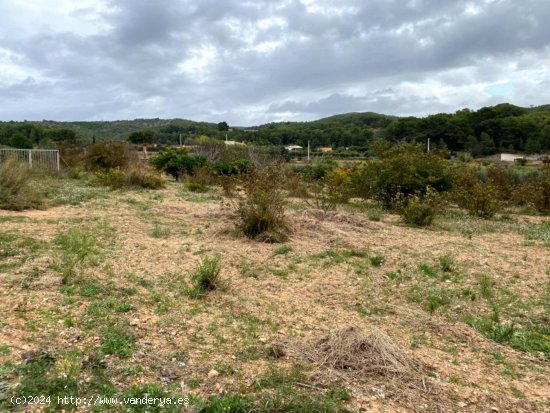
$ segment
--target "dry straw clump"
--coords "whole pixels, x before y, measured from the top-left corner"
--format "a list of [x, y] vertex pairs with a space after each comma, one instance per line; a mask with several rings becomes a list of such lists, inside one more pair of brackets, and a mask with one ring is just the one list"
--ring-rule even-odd
[[387, 335], [380, 331], [374, 330], [364, 333], [353, 327], [331, 332], [306, 344], [304, 350], [306, 357], [312, 362], [321, 367], [359, 372], [365, 375], [388, 376], [400, 376], [413, 374], [414, 362], [407, 356], [405, 352], [393, 343]]

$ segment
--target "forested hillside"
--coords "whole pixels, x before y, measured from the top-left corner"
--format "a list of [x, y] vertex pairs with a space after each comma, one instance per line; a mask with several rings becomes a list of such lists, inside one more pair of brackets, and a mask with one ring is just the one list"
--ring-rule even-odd
[[174, 144], [203, 135], [220, 139], [227, 137], [232, 140], [275, 145], [297, 144], [306, 147], [308, 140], [312, 147], [329, 146], [334, 148], [355, 147], [359, 149], [366, 148], [373, 139], [380, 137], [393, 141], [402, 140], [424, 142], [429, 138], [435, 148], [447, 148], [452, 151], [468, 151], [477, 156], [489, 155], [501, 151], [522, 151], [530, 153], [550, 151], [550, 104], [529, 109], [508, 104], [501, 104], [493, 107], [485, 107], [475, 111], [464, 109], [452, 114], [436, 114], [425, 117], [396, 117], [367, 112], [344, 114], [309, 122], [281, 122], [246, 128], [220, 123], [197, 122], [180, 119], [165, 120], [159, 119], [140, 119], [123, 121], [67, 122], [44, 121], [38, 122], [0, 122], [0, 145], [28, 148], [33, 146], [50, 147], [61, 141], [86, 144], [95, 140], [129, 140], [135, 143], [146, 141], [151, 143]]

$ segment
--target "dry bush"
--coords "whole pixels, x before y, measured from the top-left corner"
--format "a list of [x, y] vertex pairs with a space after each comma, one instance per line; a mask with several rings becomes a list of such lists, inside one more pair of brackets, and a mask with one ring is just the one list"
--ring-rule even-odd
[[216, 183], [217, 182], [216, 177], [212, 170], [207, 166], [201, 166], [193, 168], [193, 173], [187, 176], [184, 181], [184, 188], [190, 191], [202, 193], [208, 191], [208, 187]]
[[248, 237], [265, 242], [283, 242], [288, 239], [289, 227], [284, 213], [286, 201], [282, 188], [282, 169], [280, 165], [276, 165], [260, 170], [252, 170], [242, 180], [244, 195], [239, 200], [237, 206], [237, 213], [240, 219], [238, 226], [241, 231]]
[[165, 187], [166, 182], [159, 173], [155, 171], [148, 167], [140, 165], [130, 165], [124, 172], [124, 185], [131, 187], [139, 187], [149, 189], [159, 189]]
[[32, 181], [34, 175], [28, 165], [13, 158], [10, 158], [0, 163], [0, 208], [12, 210], [21, 210], [31, 208], [39, 208], [43, 203], [40, 195]]
[[58, 148], [60, 156], [61, 164], [66, 167], [70, 169], [76, 168], [80, 168], [84, 165], [86, 156], [86, 149], [80, 146], [75, 146], [69, 145], [65, 143], [59, 143]]
[[288, 191], [288, 196], [292, 197], [301, 198], [308, 198], [310, 195], [308, 191], [308, 186], [303, 176], [291, 170], [287, 170], [285, 176], [284, 188]]
[[384, 377], [407, 376], [413, 374], [415, 364], [409, 356], [391, 341], [385, 333], [375, 330], [364, 333], [353, 327], [334, 331], [308, 343], [303, 349], [304, 354], [308, 360], [320, 367], [340, 370], [353, 371], [366, 376], [380, 376]]
[[232, 197], [235, 195], [235, 191], [237, 186], [237, 182], [236, 178], [229, 176], [218, 176], [216, 180], [218, 185], [222, 186], [223, 194], [228, 197]]
[[97, 170], [91, 183], [100, 186], [107, 186], [113, 189], [118, 189], [126, 187], [139, 187], [149, 189], [159, 189], [165, 187], [165, 181], [160, 174], [147, 167], [141, 167], [137, 165], [132, 165], [124, 169], [114, 168], [106, 170]]

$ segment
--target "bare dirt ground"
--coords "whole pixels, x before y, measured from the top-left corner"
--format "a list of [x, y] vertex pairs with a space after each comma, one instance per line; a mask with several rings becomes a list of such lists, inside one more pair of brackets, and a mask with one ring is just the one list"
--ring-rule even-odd
[[[0, 233], [5, 234], [0, 264], [0, 361], [4, 367], [4, 388], [11, 391], [23, 377], [16, 372], [24, 354], [43, 351], [54, 356], [56, 372], [86, 382], [96, 377], [81, 366], [100, 350], [104, 356], [101, 363], [112, 384], [119, 390], [148, 382], [175, 388], [185, 383], [185, 393], [204, 400], [220, 394], [247, 394], [269, 369], [282, 370], [301, 365], [308, 381], [296, 385], [321, 391], [333, 385], [346, 389], [350, 399], [343, 404], [351, 411], [480, 411], [506, 412], [550, 411], [549, 354], [538, 350], [527, 351], [512, 343], [521, 341], [522, 326], [539, 325], [548, 333], [548, 312], [550, 261], [549, 246], [540, 240], [527, 240], [524, 229], [541, 223], [545, 218], [518, 215], [496, 222], [483, 222], [461, 216], [440, 218], [431, 229], [408, 228], [390, 213], [370, 221], [363, 210], [344, 208], [325, 214], [302, 207], [299, 200], [294, 200], [287, 212], [293, 231], [288, 243], [270, 245], [249, 240], [236, 233], [232, 209], [218, 193], [192, 194], [173, 184], [161, 191], [117, 192], [73, 206], [62, 206], [42, 211], [0, 212]], [[364, 374], [358, 370], [327, 368], [307, 356], [306, 345], [329, 333], [351, 327], [363, 332], [380, 331], [416, 365], [411, 378]], [[204, 257], [219, 256], [224, 287], [201, 298], [191, 298], [183, 294], [193, 271]], [[476, 321], [495, 313], [500, 312], [497, 327], [514, 324], [519, 329], [506, 339], [494, 339], [491, 328], [476, 328]], [[124, 353], [115, 339], [115, 350], [109, 350], [108, 329], [123, 325], [132, 339]], [[71, 232], [90, 241], [80, 248], [90, 252], [82, 259], [58, 238]], [[64, 270], [68, 275], [68, 282], [62, 283]], [[548, 335], [538, 336], [538, 340], [548, 340]]]

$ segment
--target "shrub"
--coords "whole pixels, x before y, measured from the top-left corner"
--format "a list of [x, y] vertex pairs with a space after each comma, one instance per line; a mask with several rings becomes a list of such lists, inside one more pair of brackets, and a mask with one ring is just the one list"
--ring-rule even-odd
[[237, 183], [236, 179], [230, 176], [219, 176], [217, 180], [217, 182], [222, 188], [224, 195], [228, 197], [233, 197], [237, 184]]
[[99, 142], [92, 145], [88, 148], [84, 161], [87, 168], [94, 171], [101, 170], [108, 170], [118, 168], [124, 168], [129, 165], [132, 160], [137, 156], [131, 145], [121, 142], [116, 142], [106, 141], [104, 142]]
[[0, 208], [12, 210], [21, 210], [31, 208], [37, 208], [41, 206], [43, 202], [39, 193], [33, 184], [32, 179], [32, 172], [26, 164], [15, 159], [8, 159], [0, 163]]
[[309, 179], [318, 180], [322, 179], [329, 173], [339, 168], [337, 162], [331, 159], [324, 159], [307, 165], [301, 170], [302, 175]]
[[306, 181], [302, 175], [292, 170], [287, 170], [285, 178], [284, 187], [288, 192], [288, 196], [293, 197], [301, 198], [305, 198], [309, 197], [308, 187]]
[[187, 177], [184, 183], [184, 187], [188, 190], [194, 192], [208, 192], [208, 186], [216, 182], [216, 178], [213, 174], [211, 170], [206, 166], [200, 166], [202, 167], [197, 167], [193, 170], [193, 174], [188, 176]]
[[148, 168], [141, 168], [137, 166], [132, 166], [126, 169], [114, 168], [106, 170], [99, 170], [95, 172], [93, 183], [100, 186], [106, 186], [116, 190], [124, 187], [138, 187], [150, 189], [158, 189], [165, 186], [165, 181], [161, 176]]
[[541, 169], [527, 178], [526, 182], [520, 186], [517, 195], [518, 199], [530, 205], [542, 213], [548, 214], [550, 211], [550, 164], [544, 164]]
[[325, 184], [335, 203], [341, 204], [348, 202], [352, 194], [350, 186], [351, 180], [348, 169], [343, 168], [338, 168], [328, 173], [324, 176], [323, 180]]
[[458, 205], [458, 206], [467, 210], [471, 214], [483, 218], [491, 218], [502, 208], [502, 204], [499, 198], [499, 192], [497, 187], [493, 184], [489, 182], [476, 182], [469, 186], [462, 185], [455, 189], [452, 197]]
[[117, 168], [112, 168], [107, 170], [100, 170], [96, 171], [92, 183], [99, 186], [105, 186], [109, 187], [113, 189], [121, 189], [124, 185], [124, 173], [121, 169]]
[[288, 238], [288, 233], [289, 229], [284, 215], [285, 201], [285, 197], [281, 190], [281, 168], [276, 165], [260, 170], [252, 170], [243, 181], [244, 196], [238, 201], [237, 212], [240, 219], [239, 226], [240, 230], [248, 237], [266, 242], [285, 242]]
[[142, 167], [134, 166], [127, 169], [124, 173], [124, 186], [147, 188], [148, 189], [159, 189], [165, 187], [165, 180], [159, 174], [147, 167]]
[[191, 280], [193, 284], [193, 287], [187, 290], [187, 295], [194, 297], [198, 297], [204, 295], [210, 291], [216, 290], [221, 287], [220, 272], [220, 257], [216, 257], [211, 259], [207, 258], [203, 259], [195, 271], [191, 276]]
[[236, 176], [246, 174], [250, 166], [249, 161], [242, 159], [237, 161], [229, 162], [222, 162], [217, 164], [214, 168], [219, 175], [226, 176]]
[[363, 163], [360, 167], [354, 168], [350, 173], [351, 184], [355, 195], [365, 198], [372, 197], [380, 201], [387, 207], [394, 206], [399, 194], [407, 198], [414, 193], [422, 197], [429, 186], [438, 192], [446, 191], [451, 188], [451, 177], [445, 160], [431, 153], [424, 153], [422, 146], [411, 144], [399, 144], [389, 149], [379, 152], [379, 159]]
[[151, 164], [158, 170], [173, 176], [177, 181], [182, 174], [193, 175], [195, 168], [206, 165], [206, 158], [199, 156], [192, 156], [188, 155], [186, 149], [182, 148], [168, 148], [151, 159]]
[[428, 187], [425, 194], [419, 193], [407, 197], [401, 196], [399, 201], [398, 208], [400, 214], [405, 223], [415, 226], [428, 226], [432, 223], [433, 219], [440, 209], [441, 204], [438, 193]]

